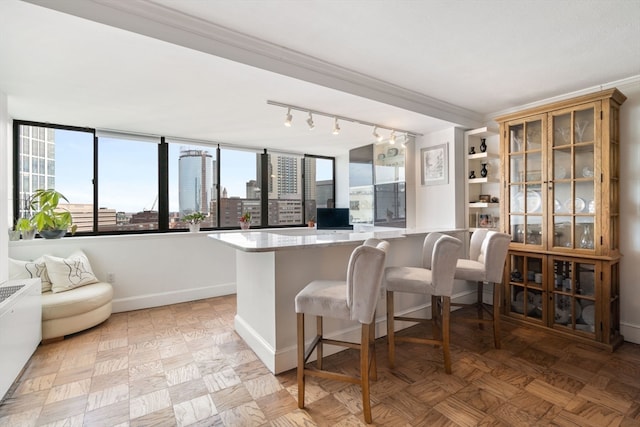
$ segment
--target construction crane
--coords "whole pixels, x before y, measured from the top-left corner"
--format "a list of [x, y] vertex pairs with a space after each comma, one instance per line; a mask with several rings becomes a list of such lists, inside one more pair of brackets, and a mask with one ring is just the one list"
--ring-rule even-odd
[[148, 210], [145, 208], [143, 208], [143, 211], [153, 211], [156, 205], [158, 200], [158, 197], [157, 194], [150, 209]]

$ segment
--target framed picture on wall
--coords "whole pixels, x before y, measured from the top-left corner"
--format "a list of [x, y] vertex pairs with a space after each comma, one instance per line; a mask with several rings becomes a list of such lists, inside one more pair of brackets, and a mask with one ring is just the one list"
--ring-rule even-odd
[[448, 183], [448, 143], [447, 143], [421, 149], [421, 167], [422, 185], [440, 185]]

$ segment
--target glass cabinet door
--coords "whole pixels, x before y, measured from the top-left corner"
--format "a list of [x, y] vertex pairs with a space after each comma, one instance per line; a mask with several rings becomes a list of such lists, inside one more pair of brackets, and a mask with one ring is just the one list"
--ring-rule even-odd
[[544, 242], [543, 214], [545, 210], [544, 202], [546, 195], [546, 190], [543, 185], [545, 173], [543, 159], [543, 148], [546, 142], [546, 121], [545, 116], [535, 116], [526, 121], [509, 123], [506, 136], [507, 140], [507, 152], [508, 160], [506, 164], [507, 170], [507, 213], [508, 229], [514, 243], [529, 246], [542, 246]]
[[508, 277], [509, 285], [506, 293], [507, 303], [505, 308], [507, 313], [515, 317], [525, 318], [541, 322], [547, 322], [543, 317], [545, 311], [544, 290], [544, 276], [545, 256], [541, 256], [522, 253], [510, 253], [507, 259], [506, 271], [508, 272]]
[[587, 104], [582, 108], [555, 112], [551, 116], [550, 137], [552, 141], [548, 168], [550, 175], [549, 207], [553, 206], [550, 218], [549, 228], [553, 230], [553, 238], [551, 244], [554, 250], [574, 251], [578, 250], [593, 253], [598, 240], [594, 234], [597, 229], [596, 218], [599, 201], [596, 179], [600, 172], [595, 169], [596, 136], [598, 132], [599, 121], [595, 119], [600, 110], [593, 104]]
[[596, 289], [598, 273], [598, 266], [593, 260], [578, 261], [574, 258], [553, 258], [552, 263], [553, 292], [552, 304], [550, 316], [553, 321], [553, 327], [569, 329], [591, 335], [595, 335], [596, 314]]

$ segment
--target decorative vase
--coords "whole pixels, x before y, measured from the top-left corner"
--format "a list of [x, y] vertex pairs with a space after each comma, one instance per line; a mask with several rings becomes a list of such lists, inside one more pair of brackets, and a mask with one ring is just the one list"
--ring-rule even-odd
[[486, 152], [487, 149], [486, 140], [487, 139], [483, 138], [481, 139], [481, 143], [479, 147], [481, 152], [483, 153]]
[[487, 167], [487, 163], [482, 163], [482, 168], [480, 172], [482, 178], [483, 177], [487, 177], [488, 172]]
[[240, 224], [240, 228], [243, 230], [248, 230], [250, 228], [250, 224], [249, 222], [241, 221]]
[[57, 239], [61, 238], [66, 234], [67, 230], [65, 229], [55, 229], [51, 230], [43, 230], [39, 231], [40, 236], [46, 239]]
[[12, 241], [18, 241], [20, 238], [20, 233], [22, 233], [18, 230], [12, 230], [10, 228], [8, 232], [9, 236], [9, 240]]
[[188, 224], [189, 228], [189, 231], [194, 233], [200, 231], [200, 223], [190, 223]]
[[477, 154], [475, 152], [475, 147], [471, 146], [469, 150], [469, 155]]
[[474, 179], [476, 178], [475, 173], [475, 171], [472, 170], [469, 175], [469, 179]]

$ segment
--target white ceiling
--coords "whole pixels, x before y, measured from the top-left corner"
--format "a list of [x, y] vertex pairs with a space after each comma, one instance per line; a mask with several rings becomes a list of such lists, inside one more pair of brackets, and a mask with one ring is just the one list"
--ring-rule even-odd
[[[640, 0], [583, 1], [484, 0], [480, 1], [250, 0], [140, 0], [136, 1], [74, 0], [57, 1], [47, 0], [0, 0], [0, 90], [8, 95], [9, 115], [18, 119], [157, 134], [326, 155], [342, 155], [347, 149], [372, 142], [371, 128], [343, 122], [341, 135], [331, 135], [332, 119], [315, 116], [316, 129], [310, 133], [305, 124], [306, 115], [294, 113], [294, 127], [281, 126], [286, 110], [265, 104], [268, 99], [425, 134], [455, 125], [476, 127], [493, 114], [536, 101], [640, 76]], [[65, 13], [30, 3], [41, 3]]]

